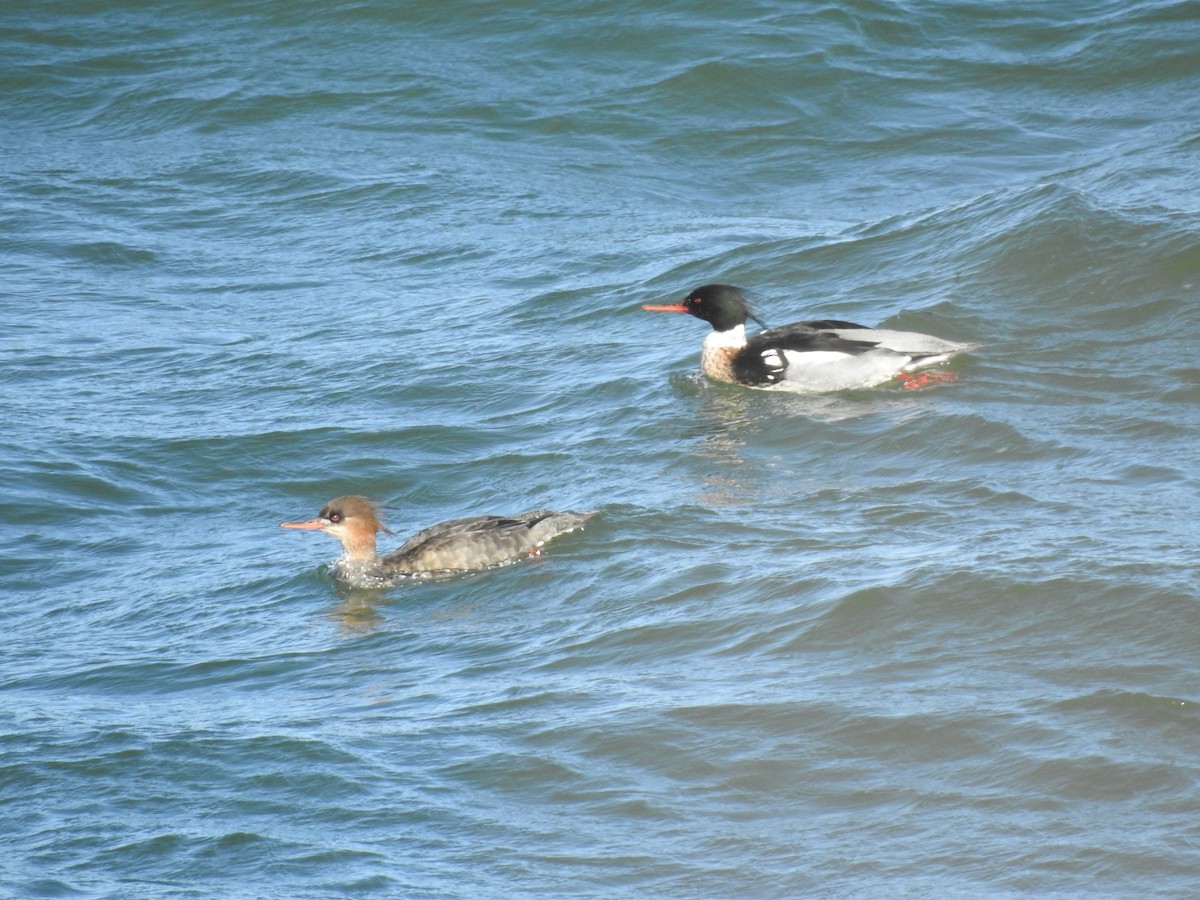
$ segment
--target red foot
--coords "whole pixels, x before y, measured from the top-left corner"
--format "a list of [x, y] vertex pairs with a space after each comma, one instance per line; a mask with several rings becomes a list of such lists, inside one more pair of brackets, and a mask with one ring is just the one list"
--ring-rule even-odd
[[543, 556], [543, 550], [539, 547], [535, 547], [529, 551], [528, 558], [535, 558]]
[[892, 377], [901, 383], [901, 387], [906, 390], [914, 390], [924, 388], [934, 384], [954, 382], [958, 380], [957, 374], [952, 372], [932, 372], [912, 373], [901, 371]]

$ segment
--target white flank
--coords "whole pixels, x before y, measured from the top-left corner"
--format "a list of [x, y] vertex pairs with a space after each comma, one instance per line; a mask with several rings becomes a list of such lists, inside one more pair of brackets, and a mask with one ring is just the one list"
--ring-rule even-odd
[[777, 387], [800, 392], [823, 392], [870, 387], [886, 382], [905, 367], [912, 357], [881, 348], [857, 355], [852, 355], [831, 351], [818, 351], [806, 352], [784, 351], [789, 363], [785, 378]]

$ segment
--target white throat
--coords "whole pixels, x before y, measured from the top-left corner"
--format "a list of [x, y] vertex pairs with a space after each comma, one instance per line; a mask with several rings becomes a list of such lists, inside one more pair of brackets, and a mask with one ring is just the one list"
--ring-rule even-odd
[[703, 350], [707, 352], [723, 349], [738, 348], [744, 347], [747, 342], [744, 323], [722, 332], [712, 331], [705, 337], [703, 344]]

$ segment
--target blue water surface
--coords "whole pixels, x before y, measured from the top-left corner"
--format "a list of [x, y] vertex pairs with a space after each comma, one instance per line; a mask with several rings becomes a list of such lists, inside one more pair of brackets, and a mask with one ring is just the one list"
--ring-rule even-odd
[[[1186, 896], [1200, 890], [1197, 525], [1200, 376], [1200, 13], [1193, 2], [597, 3], [125, 3], [52, 1], [0, 10], [0, 481], [0, 624], [0, 891], [11, 897], [405, 897]], [[642, 312], [714, 280], [744, 286], [768, 323], [839, 317], [983, 345], [950, 365], [957, 383], [804, 397], [709, 383], [697, 371], [703, 322]], [[385, 502], [395, 540], [441, 519], [546, 507], [602, 510], [586, 529], [553, 542], [544, 557], [476, 575], [356, 592], [329, 578], [332, 540], [277, 528], [348, 492]]]

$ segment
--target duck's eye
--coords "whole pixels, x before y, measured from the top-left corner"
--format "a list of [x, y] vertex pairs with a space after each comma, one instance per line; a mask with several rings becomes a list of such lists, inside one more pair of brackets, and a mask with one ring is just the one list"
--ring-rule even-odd
[[329, 514], [328, 518], [330, 522], [335, 523], [342, 521], [343, 515], [339, 512], [333, 512]]

